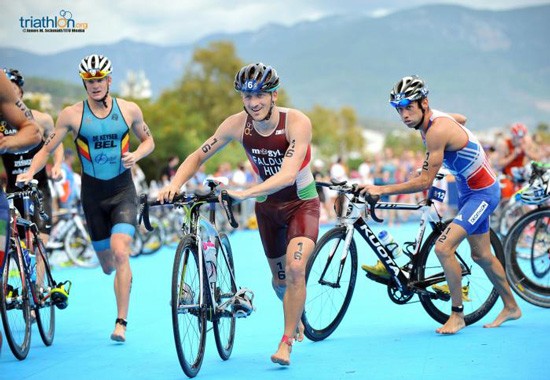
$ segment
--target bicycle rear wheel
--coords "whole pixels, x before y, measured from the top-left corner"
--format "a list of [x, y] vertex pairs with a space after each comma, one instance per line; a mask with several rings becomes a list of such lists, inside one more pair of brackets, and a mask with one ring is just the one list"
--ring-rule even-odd
[[77, 266], [87, 268], [94, 268], [99, 266], [99, 261], [91, 243], [91, 240], [87, 231], [83, 230], [75, 224], [70, 228], [65, 237], [64, 242], [65, 251], [70, 260]]
[[357, 250], [355, 240], [351, 240], [348, 252], [344, 252], [344, 243], [346, 232], [345, 227], [335, 227], [324, 234], [317, 244], [308, 262], [306, 273], [306, 289], [307, 295], [303, 314], [301, 318], [305, 328], [304, 335], [313, 341], [320, 341], [331, 335], [341, 322], [347, 310], [353, 294], [357, 275]]
[[185, 374], [189, 377], [194, 377], [198, 374], [204, 357], [206, 338], [206, 315], [199, 303], [199, 297], [201, 288], [197, 246], [196, 241], [192, 236], [185, 236], [177, 247], [174, 263], [172, 277], [171, 300], [173, 330], [177, 354], [181, 366]]
[[533, 210], [527, 214], [513, 225], [505, 242], [506, 272], [509, 283], [515, 293], [528, 302], [541, 307], [550, 308], [550, 207]]
[[[227, 254], [227, 259], [219, 248], [217, 256], [217, 278], [215, 295], [214, 296], [217, 304], [219, 305], [232, 297], [237, 291], [236, 285], [232, 278], [231, 273], [234, 275], [234, 267], [232, 251], [228, 237], [224, 234], [220, 234], [220, 242], [224, 247]], [[223, 360], [228, 360], [231, 354], [234, 344], [236, 325], [236, 317], [232, 314], [230, 305], [223, 314], [216, 312], [213, 321], [213, 327], [216, 345], [219, 355]]]
[[28, 294], [29, 290], [26, 283], [21, 260], [12, 241], [8, 254], [6, 255], [5, 264], [2, 275], [2, 286], [0, 308], [1, 315], [7, 342], [13, 354], [18, 360], [22, 360], [26, 358], [30, 349], [31, 335], [30, 307]]
[[53, 342], [55, 333], [55, 308], [51, 301], [50, 297], [45, 298], [50, 294], [51, 290], [55, 285], [51, 275], [51, 271], [44, 245], [42, 241], [37, 237], [35, 237], [34, 247], [38, 264], [38, 257], [42, 257], [42, 266], [37, 264], [37, 278], [35, 290], [37, 294], [38, 302], [35, 306], [34, 311], [35, 309], [36, 320], [41, 339], [46, 346], [50, 346]]
[[[473, 262], [468, 241], [464, 239], [455, 252], [455, 256], [458, 260], [462, 270], [463, 303], [464, 309], [464, 318], [467, 326], [480, 320], [492, 309], [498, 298], [498, 294], [482, 268]], [[418, 260], [413, 277], [420, 283], [436, 285], [446, 287], [446, 282], [442, 266], [434, 250], [435, 243], [441, 234], [435, 229], [428, 237], [419, 254]], [[450, 293], [446, 290], [437, 292], [428, 287], [429, 294], [419, 294], [420, 302], [428, 314], [439, 323], [444, 324], [450, 316], [451, 308]], [[493, 230], [490, 230], [491, 251], [501, 263], [504, 263], [503, 249], [499, 239]], [[447, 222], [443, 229], [451, 222]]]

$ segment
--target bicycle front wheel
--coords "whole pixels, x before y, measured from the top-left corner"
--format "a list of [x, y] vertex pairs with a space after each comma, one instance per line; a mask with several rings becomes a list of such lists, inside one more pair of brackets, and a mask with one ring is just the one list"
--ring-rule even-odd
[[521, 298], [534, 305], [550, 309], [550, 207], [533, 210], [527, 214], [513, 225], [505, 242], [506, 274], [511, 287]]
[[[234, 267], [232, 251], [228, 237], [224, 234], [220, 234], [220, 242], [223, 246], [227, 254], [226, 258], [220, 249], [218, 249], [217, 260], [217, 279], [214, 297], [218, 306], [231, 298], [237, 291], [236, 285], [230, 273], [234, 273]], [[236, 318], [232, 313], [229, 305], [226, 310], [220, 312], [216, 312], [213, 321], [213, 327], [217, 350], [220, 356], [224, 360], [228, 360], [231, 354], [234, 344], [236, 325]]]
[[189, 377], [194, 377], [198, 374], [204, 357], [206, 338], [206, 315], [199, 303], [199, 296], [201, 287], [197, 244], [193, 236], [185, 236], [177, 247], [174, 263], [172, 277], [171, 302], [173, 330], [177, 354], [181, 366], [185, 374]]
[[12, 352], [17, 359], [22, 360], [26, 358], [30, 349], [31, 335], [30, 307], [28, 294], [29, 290], [25, 281], [21, 259], [17, 252], [13, 241], [5, 260], [5, 264], [2, 275], [2, 286], [0, 308], [1, 315], [7, 342]]
[[[445, 278], [443, 268], [434, 250], [435, 244], [440, 235], [439, 231], [434, 230], [428, 237], [419, 254], [418, 261], [413, 277], [417, 279], [419, 284], [431, 284], [432, 288], [426, 288], [431, 294], [419, 294], [420, 302], [428, 314], [439, 323], [443, 324], [450, 318], [451, 308], [450, 293]], [[458, 261], [462, 270], [462, 282], [464, 317], [466, 325], [473, 324], [485, 316], [495, 304], [498, 298], [498, 293], [481, 267], [473, 262], [468, 241], [464, 239], [455, 252], [455, 257]], [[495, 232], [491, 228], [490, 232], [491, 252], [500, 262], [504, 263], [503, 249], [499, 239]]]
[[51, 274], [51, 270], [45, 248], [43, 243], [36, 235], [34, 245], [36, 258], [42, 257], [41, 264], [37, 259], [37, 277], [35, 289], [36, 296], [38, 301], [35, 305], [36, 320], [41, 339], [46, 346], [52, 345], [55, 333], [55, 308], [51, 301], [51, 297], [47, 297], [55, 285]]
[[352, 238], [348, 251], [345, 251], [345, 245], [346, 227], [335, 227], [323, 235], [317, 244], [308, 262], [306, 273], [306, 288], [307, 296], [303, 314], [301, 318], [305, 328], [304, 335], [313, 341], [320, 341], [331, 335], [341, 322], [347, 310], [353, 294], [357, 275], [357, 248], [354, 240]]

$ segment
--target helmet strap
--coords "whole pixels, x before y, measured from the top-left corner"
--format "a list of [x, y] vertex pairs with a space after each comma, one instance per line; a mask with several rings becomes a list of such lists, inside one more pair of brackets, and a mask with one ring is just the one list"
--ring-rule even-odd
[[425, 110], [421, 104], [422, 100], [421, 98], [418, 102], [419, 106], [422, 111], [422, 117], [418, 124], [413, 127], [415, 130], [419, 130], [422, 125], [424, 121], [425, 115]]
[[266, 116], [262, 121], [266, 121], [269, 120], [272, 115], [272, 112], [275, 105], [274, 101], [272, 99], [271, 103], [270, 108]]
[[110, 88], [108, 83], [107, 85], [107, 90], [105, 95], [101, 100], [101, 101], [106, 109], [107, 107], [108, 109], [108, 105], [106, 100], [109, 95], [109, 92]]

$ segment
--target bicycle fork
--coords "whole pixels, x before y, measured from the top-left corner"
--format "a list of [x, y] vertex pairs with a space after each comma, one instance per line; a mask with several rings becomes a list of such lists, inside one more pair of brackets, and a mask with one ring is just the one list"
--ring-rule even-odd
[[327, 262], [318, 282], [322, 285], [326, 285], [335, 288], [340, 288], [340, 281], [343, 272], [345, 261], [347, 257], [353, 236], [353, 227], [347, 224], [342, 255], [340, 258], [338, 273], [336, 280], [336, 282], [332, 282], [325, 280], [325, 275], [331, 263], [340, 244], [341, 240], [337, 239], [333, 244]]

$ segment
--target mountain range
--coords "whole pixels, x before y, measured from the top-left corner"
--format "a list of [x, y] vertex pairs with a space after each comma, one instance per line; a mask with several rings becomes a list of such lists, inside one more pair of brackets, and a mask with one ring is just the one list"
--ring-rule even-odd
[[214, 41], [224, 40], [233, 42], [241, 59], [246, 62], [260, 61], [275, 66], [294, 107], [307, 110], [316, 105], [338, 109], [344, 106], [352, 106], [363, 121], [368, 119], [370, 124], [398, 120], [395, 112], [388, 104], [389, 92], [395, 82], [405, 75], [417, 74], [424, 78], [430, 90], [430, 103], [433, 108], [466, 114], [472, 129], [499, 128], [515, 121], [522, 121], [533, 127], [540, 123], [550, 123], [550, 21], [550, 4], [503, 11], [476, 10], [453, 5], [431, 5], [401, 11], [377, 18], [359, 14], [334, 16], [287, 26], [273, 23], [252, 32], [210, 35], [191, 44], [172, 46], [162, 46], [126, 40], [104, 45], [92, 45], [48, 55], [42, 55], [15, 48], [0, 48], [3, 66], [19, 68], [26, 76], [60, 80], [78, 84], [80, 80], [77, 74], [78, 63], [83, 56], [96, 52], [109, 56], [114, 63], [114, 90], [129, 70], [144, 71], [151, 84], [155, 96], [181, 79], [195, 49]]

